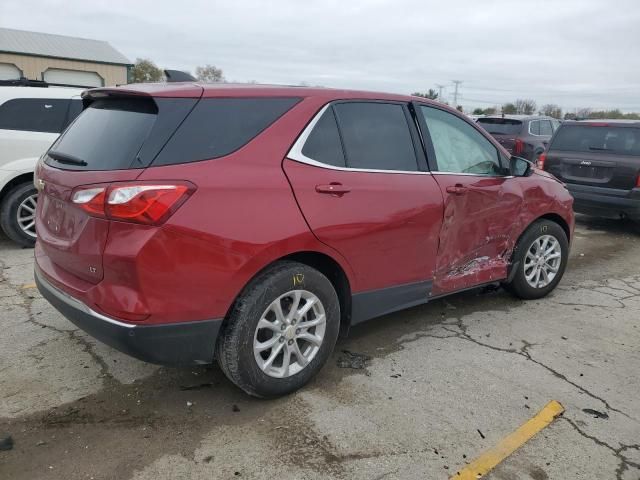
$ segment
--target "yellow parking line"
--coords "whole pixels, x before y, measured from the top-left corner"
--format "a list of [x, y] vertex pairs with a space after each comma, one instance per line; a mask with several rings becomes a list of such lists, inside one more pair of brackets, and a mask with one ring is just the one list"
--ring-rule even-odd
[[34, 283], [29, 283], [31, 284], [26, 284], [21, 287], [23, 289], [29, 289], [36, 288], [36, 284]]
[[507, 457], [547, 426], [556, 418], [564, 412], [564, 408], [559, 402], [552, 400], [539, 412], [515, 431], [506, 437], [495, 446], [482, 454], [453, 476], [449, 480], [476, 480], [484, 476], [494, 468]]

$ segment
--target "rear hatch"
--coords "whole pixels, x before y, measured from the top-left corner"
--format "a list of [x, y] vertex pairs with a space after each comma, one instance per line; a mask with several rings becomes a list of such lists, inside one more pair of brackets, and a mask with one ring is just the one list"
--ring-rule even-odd
[[522, 130], [523, 122], [519, 120], [506, 118], [489, 118], [479, 118], [477, 123], [481, 126], [499, 142], [509, 153], [517, 154], [522, 152], [514, 152], [514, 149], [517, 137]]
[[103, 257], [111, 221], [91, 215], [84, 209], [79, 207], [75, 193], [93, 186], [97, 187], [135, 180], [153, 160], [169, 138], [197, 102], [199, 98], [155, 98], [134, 92], [99, 90], [88, 93], [84, 100], [86, 108], [63, 135], [55, 142], [38, 164], [36, 172], [36, 185], [40, 190], [37, 219], [38, 247], [36, 254], [44, 260], [40, 267], [54, 270], [58, 277], [78, 279], [95, 285], [103, 279]]
[[595, 186], [629, 191], [637, 185], [640, 168], [640, 128], [632, 125], [605, 123], [585, 123], [564, 123], [553, 138], [545, 159], [544, 168], [565, 183]]

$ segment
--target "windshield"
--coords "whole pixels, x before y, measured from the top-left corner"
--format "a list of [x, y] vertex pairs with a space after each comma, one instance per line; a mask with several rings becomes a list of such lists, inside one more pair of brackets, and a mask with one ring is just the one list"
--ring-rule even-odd
[[503, 118], [479, 118], [478, 123], [491, 134], [514, 135], [518, 134], [521, 130], [522, 126], [522, 122], [518, 120]]

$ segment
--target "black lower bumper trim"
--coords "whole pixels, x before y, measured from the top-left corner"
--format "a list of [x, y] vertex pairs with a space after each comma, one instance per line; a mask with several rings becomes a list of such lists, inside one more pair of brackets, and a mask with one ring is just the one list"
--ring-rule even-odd
[[118, 350], [141, 360], [156, 364], [176, 366], [181, 365], [208, 364], [213, 362], [216, 339], [223, 319], [218, 319], [156, 325], [133, 325], [111, 319], [93, 311], [83, 304], [50, 284], [36, 269], [35, 280], [40, 293], [59, 311], [75, 325], [100, 341]]

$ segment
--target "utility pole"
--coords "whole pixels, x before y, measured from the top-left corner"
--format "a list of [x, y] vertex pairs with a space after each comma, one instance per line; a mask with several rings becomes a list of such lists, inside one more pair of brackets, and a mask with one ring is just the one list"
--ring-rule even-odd
[[459, 80], [452, 80], [455, 86], [454, 94], [454, 98], [453, 103], [454, 103], [453, 107], [456, 108], [458, 107], [458, 101], [457, 103], [458, 97], [458, 91], [459, 85], [463, 82]]
[[438, 89], [438, 101], [444, 103], [444, 101], [442, 96], [443, 88], [446, 86], [441, 84], [437, 84], [435, 85]]

